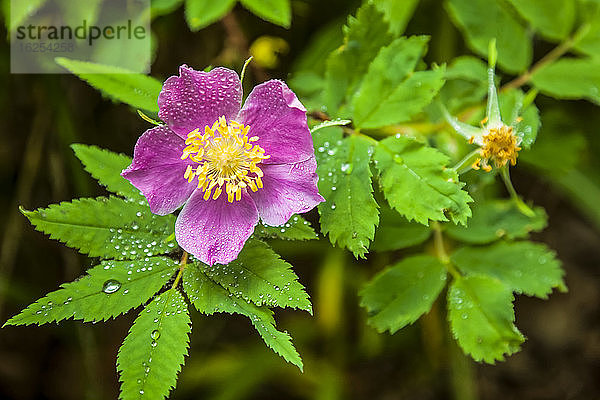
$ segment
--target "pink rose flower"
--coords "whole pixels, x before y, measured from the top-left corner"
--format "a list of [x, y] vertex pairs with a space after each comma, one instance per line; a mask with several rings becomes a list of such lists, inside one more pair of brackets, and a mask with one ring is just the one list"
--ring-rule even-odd
[[146, 196], [152, 213], [163, 215], [171, 213], [183, 205], [175, 226], [176, 240], [183, 249], [209, 265], [216, 263], [227, 264], [235, 259], [252, 233], [259, 219], [266, 225], [278, 226], [286, 223], [293, 214], [307, 212], [324, 200], [318, 193], [315, 157], [312, 140], [307, 124], [305, 108], [283, 81], [271, 80], [255, 86], [242, 107], [242, 85], [236, 72], [225, 68], [216, 68], [209, 72], [196, 71], [182, 64], [179, 75], [167, 79], [158, 98], [159, 118], [167, 124], [148, 129], [135, 144], [133, 163], [121, 174]]

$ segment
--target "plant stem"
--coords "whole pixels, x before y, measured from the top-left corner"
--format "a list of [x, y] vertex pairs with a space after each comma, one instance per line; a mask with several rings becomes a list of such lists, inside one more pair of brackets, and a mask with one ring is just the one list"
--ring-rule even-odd
[[531, 217], [535, 216], [535, 212], [526, 204], [522, 200], [517, 193], [511, 181], [509, 173], [508, 165], [504, 165], [500, 170], [500, 174], [507, 189], [512, 199], [515, 203], [518, 209], [525, 215]]
[[506, 91], [512, 88], [517, 88], [527, 83], [538, 70], [555, 61], [567, 52], [585, 36], [589, 32], [590, 24], [586, 23], [581, 26], [572, 36], [560, 44], [538, 61], [527, 71], [518, 77], [504, 85], [500, 90], [502, 91]]
[[187, 264], [188, 260], [188, 253], [184, 251], [181, 259], [179, 268], [178, 273], [172, 287], [173, 288], [177, 287], [181, 279], [184, 270]]
[[478, 399], [477, 390], [476, 370], [471, 359], [465, 355], [449, 332], [447, 333], [448, 343], [448, 353], [450, 369], [450, 380], [453, 398], [455, 400], [474, 400]]
[[455, 279], [459, 279], [462, 275], [460, 273], [451, 262], [449, 257], [445, 249], [442, 232], [440, 224], [436, 221], [432, 222], [432, 227], [434, 235], [434, 245], [435, 253], [438, 258], [444, 265], [448, 271]]

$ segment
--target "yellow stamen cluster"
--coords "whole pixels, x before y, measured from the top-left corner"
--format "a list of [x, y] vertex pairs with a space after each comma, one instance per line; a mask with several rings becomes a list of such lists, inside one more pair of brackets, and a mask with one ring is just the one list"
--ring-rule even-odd
[[269, 157], [259, 145], [253, 143], [260, 139], [256, 136], [248, 137], [249, 127], [234, 121], [227, 122], [223, 115], [210, 127], [206, 125], [203, 132], [198, 128], [188, 134], [182, 156], [182, 161], [188, 158], [199, 164], [196, 166], [188, 165], [183, 177], [191, 183], [197, 176], [198, 182], [198, 188], [204, 192], [203, 200], [207, 200], [212, 196], [215, 201], [225, 190], [229, 203], [241, 200], [242, 190], [248, 187], [254, 192], [263, 187], [262, 179], [263, 173], [258, 164]]
[[483, 136], [483, 144], [480, 150], [480, 157], [473, 163], [472, 167], [477, 170], [481, 168], [488, 172], [492, 170], [492, 166], [489, 165], [488, 161], [493, 160], [495, 168], [500, 168], [510, 161], [511, 165], [515, 165], [518, 153], [521, 149], [518, 145], [518, 140], [513, 132], [513, 128], [502, 124], [499, 128], [490, 128], [487, 134]]

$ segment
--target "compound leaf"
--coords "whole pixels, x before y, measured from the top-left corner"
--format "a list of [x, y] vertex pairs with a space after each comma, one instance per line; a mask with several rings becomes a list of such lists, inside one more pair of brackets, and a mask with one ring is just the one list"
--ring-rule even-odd
[[93, 199], [85, 198], [51, 205], [47, 208], [33, 211], [28, 211], [21, 208], [22, 212], [38, 230], [50, 235], [50, 238], [59, 240], [67, 245], [93, 257], [124, 259], [131, 259], [147, 257], [156, 254], [162, 254], [170, 252], [175, 245], [174, 241], [166, 241], [174, 232], [175, 217], [172, 215], [160, 216], [152, 214], [148, 207], [142, 207], [134, 202], [111, 196]]
[[453, 335], [466, 354], [470, 354], [475, 361], [482, 361], [493, 364], [497, 360], [504, 360], [504, 354], [510, 355], [519, 350], [520, 344], [525, 340], [523, 336], [514, 325], [513, 295], [511, 289], [495, 278], [474, 275], [455, 279], [448, 292], [448, 317]]
[[515, 206], [514, 202], [507, 200], [497, 200], [486, 202], [479, 202], [474, 206], [472, 211], [473, 215], [466, 226], [446, 225], [446, 232], [450, 237], [463, 242], [475, 244], [483, 244], [490, 243], [504, 237], [509, 239], [522, 238], [528, 237], [529, 233], [540, 231], [547, 226], [547, 215], [543, 208], [537, 206], [533, 209], [535, 214], [531, 217], [525, 215]]
[[600, 105], [600, 60], [596, 59], [582, 59], [564, 58], [541, 68], [534, 73], [531, 78], [535, 87], [545, 94], [560, 99], [585, 99]]
[[191, 324], [187, 305], [183, 297], [176, 289], [172, 288], [156, 297], [152, 302], [147, 305], [134, 322], [118, 353], [117, 362], [117, 369], [120, 374], [121, 388], [120, 398], [124, 400], [152, 398], [159, 399], [165, 398], [171, 389], [175, 387], [177, 376], [184, 362], [184, 358], [187, 354]]
[[[440, 67], [427, 71], [419, 71], [414, 73], [408, 78], [399, 84], [392, 86], [384, 86], [387, 88], [394, 88], [387, 97], [383, 97], [380, 101], [372, 101], [375, 92], [370, 88], [360, 88], [361, 99], [366, 94], [371, 96], [370, 105], [363, 109], [359, 107], [355, 110], [355, 122], [358, 128], [376, 128], [406, 121], [416, 114], [422, 111], [432, 100], [444, 84], [444, 68]], [[365, 79], [365, 86], [371, 85]], [[383, 89], [383, 94], [387, 91]]]
[[92, 145], [76, 144], [70, 145], [76, 156], [82, 163], [86, 171], [93, 177], [98, 180], [101, 185], [105, 186], [107, 190], [129, 198], [141, 201], [147, 204], [144, 197], [140, 193], [131, 183], [119, 174], [131, 164], [131, 158], [123, 154], [112, 152]]
[[318, 164], [317, 171], [320, 178], [318, 183], [319, 191], [326, 200], [318, 206], [322, 232], [329, 235], [330, 242], [348, 249], [357, 257], [363, 257], [368, 252], [369, 242], [374, 239], [375, 227], [379, 222], [378, 211], [378, 206], [373, 197], [373, 190], [371, 181], [370, 158], [372, 150], [372, 144], [367, 138], [356, 135], [343, 138], [339, 128], [326, 128], [318, 132], [314, 137]]
[[574, 44], [574, 48], [579, 51], [594, 58], [598, 58], [600, 54], [600, 3], [592, 0], [592, 1], [577, 1], [578, 11], [578, 16], [581, 20], [581, 26], [586, 27], [585, 34], [579, 36], [578, 40]]
[[104, 261], [87, 271], [87, 275], [75, 281], [61, 285], [61, 289], [50, 293], [29, 306], [20, 313], [9, 320], [6, 325], [18, 325], [41, 324], [72, 318], [86, 322], [94, 322], [106, 320], [124, 313], [142, 304], [157, 292], [169, 279], [177, 267], [173, 260], [165, 257], [150, 257], [143, 260], [127, 261]]
[[355, 17], [349, 17], [348, 22], [344, 29], [344, 44], [339, 48], [331, 53], [327, 61], [325, 77], [325, 103], [330, 116], [341, 117], [348, 114], [344, 110], [338, 111], [345, 102], [346, 98], [353, 94], [360, 83], [371, 61], [375, 58], [381, 47], [386, 46], [392, 41], [393, 37], [389, 32], [389, 27], [382, 14], [371, 3], [365, 3], [357, 12]]
[[496, 39], [498, 63], [506, 71], [514, 73], [524, 71], [529, 66], [532, 56], [532, 48], [531, 39], [525, 28], [512, 14], [511, 10], [507, 9], [506, 4], [498, 0], [447, 0], [446, 4], [450, 15], [454, 22], [462, 31], [468, 44], [475, 52], [484, 57], [488, 56], [488, 47], [490, 40]]
[[390, 25], [389, 30], [395, 35], [400, 35], [404, 30], [420, 0], [405, 0], [401, 1], [393, 0], [375, 0], [371, 2], [376, 6], [378, 10], [384, 13], [386, 22]]
[[259, 223], [255, 229], [254, 235], [259, 238], [273, 238], [285, 240], [310, 240], [317, 239], [318, 235], [311, 226], [310, 223], [300, 216], [298, 215], [293, 215], [288, 222], [281, 226], [266, 226]]
[[226, 289], [234, 295], [248, 302], [252, 302], [259, 306], [299, 308], [312, 314], [312, 306], [303, 286], [298, 281], [298, 276], [291, 270], [292, 266], [283, 260], [265, 243], [259, 240], [252, 239], [247, 241], [237, 259], [227, 265], [216, 264], [210, 267], [206, 266], [203, 271], [208, 277]]
[[158, 106], [157, 102], [158, 96], [162, 88], [161, 82], [156, 79], [146, 75], [133, 72], [122, 68], [59, 57], [54, 60], [62, 66], [95, 88], [101, 91], [113, 99], [130, 105], [136, 108], [147, 110], [151, 112], [158, 112]]
[[202, 266], [192, 263], [185, 269], [183, 279], [184, 289], [190, 300], [198, 311], [208, 315], [220, 312], [224, 312], [232, 314], [237, 313], [248, 317], [263, 339], [265, 344], [287, 361], [295, 365], [302, 371], [303, 363], [293, 345], [289, 334], [276, 330], [275, 325], [271, 310], [264, 306], [260, 307], [234, 296], [226, 289], [211, 279], [202, 272]]
[[487, 65], [480, 58], [472, 56], [460, 56], [452, 60], [445, 72], [445, 83], [439, 93], [439, 99], [447, 108], [451, 114], [459, 113], [468, 106], [481, 103], [487, 93], [488, 88], [487, 83]]
[[443, 153], [416, 140], [405, 136], [388, 137], [379, 143], [373, 156], [380, 177], [379, 181], [384, 194], [390, 205], [409, 220], [414, 220], [427, 226], [429, 220], [440, 221], [447, 221], [449, 216], [454, 223], [466, 224], [467, 218], [471, 216], [471, 211], [468, 205], [472, 200], [466, 191], [462, 190], [464, 183], [459, 182], [456, 171], [445, 166], [449, 160]]
[[444, 83], [444, 69], [440, 68], [430, 71], [412, 72], [426, 51], [428, 36], [414, 36], [409, 38], [400, 38], [381, 50], [370, 65], [359, 89], [354, 96], [352, 101], [354, 120], [355, 125], [360, 128], [376, 128], [408, 120], [413, 115], [421, 111], [433, 98]]
[[543, 244], [523, 241], [521, 242], [500, 242], [494, 245], [483, 247], [464, 247], [456, 251], [451, 257], [453, 263], [463, 272], [470, 275], [478, 274], [490, 276], [498, 279], [515, 292], [546, 299], [555, 287], [565, 291], [567, 289], [563, 281], [564, 273], [554, 252]]
[[575, 18], [576, 11], [575, 4], [575, 0], [509, 0], [520, 15], [524, 17], [531, 26], [543, 36], [552, 40], [558, 41], [567, 37], [571, 31]]
[[427, 255], [417, 255], [405, 259], [387, 268], [375, 276], [360, 292], [361, 300], [361, 306], [365, 307], [369, 313], [368, 323], [380, 332], [389, 330], [392, 334], [405, 326], [414, 322], [423, 314], [429, 311], [432, 305], [445, 285], [447, 275], [445, 266], [435, 257]]

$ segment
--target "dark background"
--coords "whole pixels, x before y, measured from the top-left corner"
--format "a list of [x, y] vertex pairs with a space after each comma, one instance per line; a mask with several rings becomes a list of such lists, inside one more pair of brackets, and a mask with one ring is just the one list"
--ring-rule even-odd
[[[279, 327], [290, 331], [305, 362], [304, 375], [266, 348], [245, 317], [224, 315], [204, 317], [194, 311], [190, 353], [172, 398], [187, 399], [468, 399], [475, 395], [482, 399], [600, 399], [600, 230], [589, 209], [579, 207], [571, 195], [542, 173], [524, 166], [513, 171], [515, 187], [524, 198], [546, 208], [551, 225], [533, 239], [549, 244], [563, 261], [569, 293], [553, 293], [547, 301], [520, 296], [515, 303], [517, 327], [529, 338], [520, 352], [495, 366], [478, 364], [463, 356], [447, 332], [443, 300], [436, 303], [432, 311], [415, 324], [392, 335], [380, 335], [365, 325], [366, 313], [358, 307], [357, 289], [386, 262], [378, 255], [370, 255], [366, 261], [355, 262], [349, 254], [331, 249], [323, 239], [299, 247], [275, 242], [274, 247], [292, 264], [314, 302], [315, 316], [287, 310], [277, 312]], [[87, 143], [128, 154], [147, 125], [126, 105], [113, 103], [73, 75], [15, 75], [9, 73], [9, 42], [0, 40], [0, 108], [2, 116], [0, 158], [0, 324], [33, 301], [83, 273], [94, 262], [33, 229], [18, 211], [18, 205], [32, 209], [75, 198], [105, 194], [83, 170], [69, 147], [70, 143]], [[0, 332], [0, 399], [106, 399], [118, 396], [118, 379], [115, 367], [116, 353], [136, 314], [132, 312], [111, 322], [91, 326], [71, 321], [39, 327], [4, 327]], [[239, 70], [252, 40], [266, 34], [283, 37], [291, 48], [277, 69], [251, 68], [246, 84], [255, 84], [272, 77], [286, 79], [296, 58], [319, 29], [354, 12], [357, 3], [342, 1], [295, 1], [291, 31], [264, 22], [238, 5], [226, 19], [193, 34], [186, 25], [182, 8], [152, 21], [158, 47], [151, 74], [161, 80], [175, 73], [182, 62], [201, 70], [207, 65], [226, 65]], [[425, 33], [433, 35], [427, 62], [443, 62], [469, 51], [438, 1], [422, 0], [406, 33]], [[540, 96], [536, 102], [541, 110], [560, 110], [570, 129], [580, 131], [587, 140], [580, 165], [596, 182], [598, 108], [585, 102], [559, 102]], [[548, 44], [536, 42], [536, 59], [548, 51]]]

